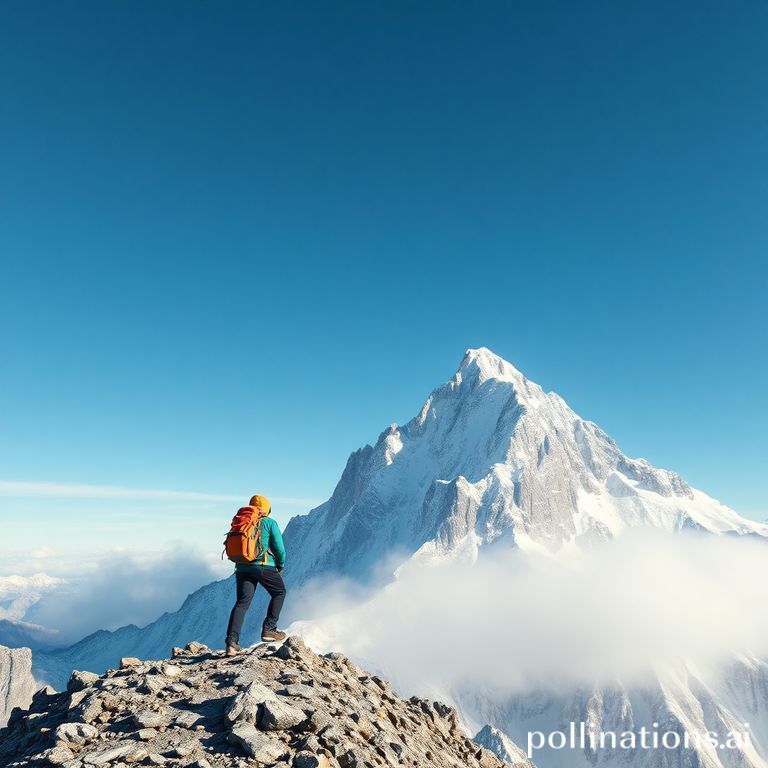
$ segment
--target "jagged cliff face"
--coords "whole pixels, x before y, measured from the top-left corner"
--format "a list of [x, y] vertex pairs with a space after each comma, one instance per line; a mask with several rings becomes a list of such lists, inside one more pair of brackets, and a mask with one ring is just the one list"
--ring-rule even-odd
[[0, 726], [4, 725], [14, 707], [27, 707], [31, 701], [34, 693], [38, 686], [32, 674], [32, 652], [26, 648], [11, 649], [0, 645]]
[[400, 700], [385, 681], [367, 673], [338, 653], [319, 657], [294, 636], [280, 646], [262, 645], [232, 659], [193, 643], [184, 652], [177, 648], [171, 661], [124, 660], [122, 668], [103, 675], [75, 672], [64, 693], [39, 692], [28, 715], [15, 714], [7, 730], [0, 732], [0, 766], [54, 765], [81, 766], [141, 764], [203, 768], [227, 768], [247, 764], [291, 766], [295, 768], [375, 768], [389, 766], [453, 768], [502, 768], [503, 762], [465, 736], [459, 728], [456, 712], [443, 704], [415, 698]]

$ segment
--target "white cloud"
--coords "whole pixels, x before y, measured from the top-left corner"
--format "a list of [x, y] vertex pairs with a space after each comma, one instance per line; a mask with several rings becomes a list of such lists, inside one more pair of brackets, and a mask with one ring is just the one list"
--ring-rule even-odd
[[33, 559], [44, 559], [52, 557], [56, 551], [49, 547], [42, 547], [32, 550], [28, 555]]
[[0, 576], [0, 619], [20, 620], [24, 618], [30, 607], [40, 600], [43, 594], [57, 588], [66, 583], [64, 579], [54, 577], [39, 572], [29, 575], [14, 575]]
[[397, 580], [371, 597], [350, 593], [342, 582], [316, 582], [303, 592], [306, 620], [293, 626], [318, 648], [340, 650], [388, 675], [401, 690], [418, 691], [450, 690], [469, 683], [508, 692], [551, 685], [590, 683], [615, 674], [626, 683], [643, 679], [650, 670], [686, 658], [702, 669], [714, 669], [740, 650], [768, 655], [768, 543], [745, 539], [636, 531], [588, 551], [566, 551], [554, 557], [511, 550], [490, 552], [473, 566], [463, 562], [435, 565], [409, 563], [400, 570]]
[[141, 553], [114, 550], [103, 556], [86, 571], [57, 589], [55, 593], [46, 593], [24, 614], [24, 620], [55, 631], [60, 644], [71, 643], [98, 629], [116, 629], [127, 624], [146, 625], [160, 616], [163, 612], [177, 610], [188, 595], [200, 587], [226, 575], [231, 571], [231, 564], [226, 562], [226, 574], [216, 560], [185, 545], [159, 552]]
[[[94, 498], [109, 499], [154, 500], [221, 501], [242, 502], [250, 497], [247, 493], [239, 495], [229, 495], [184, 491], [136, 488], [106, 485], [46, 482], [48, 481], [30, 482], [0, 480], [0, 496], [18, 497]], [[316, 499], [285, 497], [269, 497], [273, 503], [306, 507], [315, 506], [322, 502]]]

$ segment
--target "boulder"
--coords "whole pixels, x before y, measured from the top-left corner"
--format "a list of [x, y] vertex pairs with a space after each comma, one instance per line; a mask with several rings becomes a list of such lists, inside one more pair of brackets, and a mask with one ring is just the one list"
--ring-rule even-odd
[[86, 671], [79, 671], [75, 670], [72, 674], [67, 684], [67, 692], [74, 693], [80, 691], [92, 685], [99, 679], [99, 675]]
[[185, 650], [192, 654], [201, 654], [209, 651], [210, 649], [205, 645], [196, 641], [194, 641], [187, 644]]
[[94, 740], [98, 735], [98, 728], [88, 723], [82, 722], [67, 722], [60, 725], [56, 728], [55, 735], [57, 740], [76, 746], [81, 746], [90, 741]]
[[289, 748], [282, 742], [263, 733], [250, 723], [240, 722], [235, 725], [230, 732], [228, 738], [231, 742], [240, 746], [251, 758], [260, 763], [270, 764], [278, 761], [287, 756], [290, 752]]
[[173, 678], [177, 678], [182, 675], [183, 671], [178, 665], [170, 664], [164, 664], [161, 668], [162, 672], [166, 677]]
[[138, 729], [157, 728], [165, 726], [168, 722], [168, 718], [164, 713], [152, 710], [143, 710], [132, 715], [131, 721]]
[[265, 730], [284, 730], [292, 728], [308, 720], [305, 712], [280, 699], [273, 699], [264, 702], [261, 706], [261, 714], [259, 720], [259, 727]]
[[74, 759], [74, 755], [71, 749], [64, 745], [57, 745], [52, 748], [47, 750], [40, 755], [40, 758], [48, 763], [48, 764], [57, 766], [62, 765]]
[[185, 711], [174, 717], [173, 724], [182, 728], [190, 729], [202, 718], [198, 713], [191, 711]]

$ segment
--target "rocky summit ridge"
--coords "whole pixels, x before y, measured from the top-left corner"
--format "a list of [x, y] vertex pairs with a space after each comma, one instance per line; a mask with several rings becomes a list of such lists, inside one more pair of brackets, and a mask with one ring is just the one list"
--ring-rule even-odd
[[46, 688], [36, 692], [29, 710], [13, 709], [7, 728], [0, 731], [0, 766], [64, 766], [68, 768], [145, 765], [173, 768], [236, 768], [259, 765], [298, 768], [377, 768], [381, 766], [456, 768], [501, 768], [507, 764], [462, 733], [455, 710], [441, 703], [413, 697], [407, 701], [396, 696], [387, 682], [360, 669], [341, 653], [316, 654], [294, 635], [281, 644], [262, 644], [230, 658], [199, 643], [173, 649], [172, 659], [145, 661], [129, 657], [103, 675], [74, 671], [64, 692]]

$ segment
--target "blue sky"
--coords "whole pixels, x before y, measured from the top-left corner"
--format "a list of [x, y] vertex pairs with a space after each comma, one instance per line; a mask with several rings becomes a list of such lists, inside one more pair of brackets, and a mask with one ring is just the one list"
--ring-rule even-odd
[[[267, 3], [5, 2], [0, 13], [0, 285], [0, 480], [162, 489], [236, 497], [257, 490], [291, 500], [276, 506], [283, 520], [330, 494], [350, 451], [416, 413], [430, 390], [453, 374], [467, 346], [488, 346], [610, 433], [627, 452], [681, 472], [690, 482], [751, 517], [766, 518], [768, 215], [768, 6], [761, 3]], [[183, 537], [191, 520], [204, 549], [230, 513], [230, 499], [135, 498], [108, 490], [87, 499], [59, 494], [29, 499], [7, 486], [0, 501], [12, 547], [20, 547], [30, 514], [61, 522], [55, 536], [76, 549], [105, 515], [124, 515], [128, 545], [148, 537], [159, 514]]]

